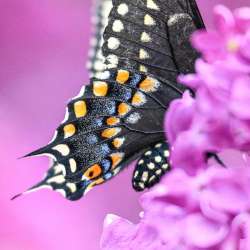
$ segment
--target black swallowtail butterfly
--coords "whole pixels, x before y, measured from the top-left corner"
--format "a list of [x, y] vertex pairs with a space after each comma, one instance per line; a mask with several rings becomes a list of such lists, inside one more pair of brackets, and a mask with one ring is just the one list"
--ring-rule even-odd
[[135, 190], [141, 191], [154, 185], [170, 168], [167, 161], [169, 153], [163, 130], [163, 118], [170, 101], [183, 95], [184, 87], [176, 83], [176, 78], [179, 73], [186, 73], [193, 72], [194, 62], [198, 56], [197, 52], [190, 46], [189, 39], [191, 33], [197, 29], [205, 28], [198, 9], [194, 0], [100, 0], [97, 13], [95, 41], [93, 45], [89, 67], [92, 75], [90, 84], [82, 88], [78, 96], [72, 99], [67, 106], [65, 119], [57, 129], [53, 140], [46, 146], [27, 155], [31, 156], [45, 154], [51, 157], [53, 162], [44, 179], [28, 191], [41, 187], [49, 187], [64, 194], [67, 199], [76, 200], [80, 198], [91, 188], [108, 180], [117, 174], [129, 163], [136, 158], [140, 158], [134, 171], [132, 183]]

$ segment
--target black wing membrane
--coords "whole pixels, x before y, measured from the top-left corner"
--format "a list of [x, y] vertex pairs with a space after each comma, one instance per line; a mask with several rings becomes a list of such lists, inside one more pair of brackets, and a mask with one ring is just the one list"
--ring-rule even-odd
[[[47, 154], [54, 160], [54, 164], [43, 181], [34, 187], [49, 186], [62, 193], [70, 200], [77, 200], [93, 187], [110, 179], [117, 174], [131, 161], [141, 156], [145, 163], [156, 161], [163, 173], [167, 169], [163, 159], [167, 146], [164, 142], [163, 121], [165, 112], [171, 100], [179, 97], [185, 89], [176, 82], [176, 76], [182, 72], [192, 72], [195, 59], [199, 56], [191, 47], [189, 43], [189, 36], [194, 30], [203, 27], [199, 12], [193, 1], [175, 0], [112, 0], [112, 7], [104, 33], [101, 53], [104, 58], [102, 70], [93, 70], [93, 76], [88, 86], [82, 88], [78, 96], [72, 99], [67, 106], [65, 119], [57, 129], [52, 141], [46, 146], [29, 154], [28, 156]], [[134, 174], [134, 186], [136, 190], [143, 189], [139, 183], [144, 179], [144, 187], [150, 187], [153, 182], [151, 179], [160, 172], [154, 172], [145, 165], [138, 163], [139, 177]], [[143, 174], [143, 170], [150, 171], [151, 183]], [[59, 174], [52, 169], [60, 167], [60, 178], [54, 178]], [[146, 154], [150, 150], [154, 158]], [[160, 148], [155, 145], [161, 143]], [[94, 56], [93, 62], [98, 59]], [[159, 180], [161, 174], [155, 179]]]
[[168, 161], [170, 153], [169, 154], [168, 144], [165, 142], [160, 142], [155, 145], [148, 150], [142, 155], [135, 168], [133, 175], [132, 183], [133, 187], [136, 191], [142, 191], [147, 188], [149, 188], [158, 183], [162, 176], [166, 174], [166, 172], [170, 171], [171, 168]]
[[194, 61], [197, 57], [197, 52], [191, 46], [189, 42], [189, 37], [192, 32], [200, 28], [204, 28], [203, 22], [200, 16], [199, 11], [194, 0], [189, 1], [183, 0], [136, 0], [132, 1], [114, 0], [112, 9], [109, 18], [109, 23], [105, 30], [104, 36], [105, 40], [103, 47], [103, 53], [106, 58], [106, 64], [111, 66], [114, 65], [119, 68], [128, 68], [132, 70], [138, 70], [143, 72], [147, 72], [165, 80], [173, 82], [176, 86], [180, 87], [176, 82], [176, 76], [181, 72], [193, 72]]

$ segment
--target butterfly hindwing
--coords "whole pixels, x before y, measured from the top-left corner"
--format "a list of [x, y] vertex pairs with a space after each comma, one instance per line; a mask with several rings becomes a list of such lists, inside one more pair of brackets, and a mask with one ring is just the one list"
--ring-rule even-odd
[[154, 184], [159, 182], [161, 178], [165, 173], [171, 169], [169, 162], [169, 150], [168, 146], [166, 142], [162, 141], [149, 148], [140, 158], [138, 161], [133, 174], [132, 184], [134, 189], [137, 191], [142, 191], [153, 186]]
[[42, 181], [41, 181], [23, 193], [15, 196], [11, 199], [14, 199], [24, 194], [32, 192], [38, 190], [38, 189], [47, 188], [58, 192], [68, 199], [70, 200], [74, 200], [79, 199], [82, 195], [83, 190], [82, 187], [82, 183], [80, 183], [76, 184], [68, 181], [67, 182], [64, 175], [62, 166], [55, 161], [53, 159], [50, 167]]

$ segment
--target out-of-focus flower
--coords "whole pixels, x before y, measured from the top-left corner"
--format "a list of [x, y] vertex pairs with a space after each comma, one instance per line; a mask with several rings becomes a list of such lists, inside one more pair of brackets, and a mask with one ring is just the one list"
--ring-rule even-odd
[[188, 171], [197, 169], [205, 164], [206, 156], [208, 152], [216, 153], [231, 148], [246, 151], [250, 151], [250, 111], [249, 107], [250, 103], [250, 50], [248, 50], [250, 38], [250, 8], [242, 8], [237, 10], [233, 13], [224, 6], [218, 5], [215, 9], [215, 22], [217, 29], [214, 31], [199, 31], [194, 34], [192, 40], [193, 45], [202, 53], [203, 58], [197, 60], [195, 65], [196, 73], [187, 75], [180, 75], [179, 81], [196, 91], [195, 98], [188, 97], [186, 92], [181, 100], [176, 100], [172, 102], [166, 117], [166, 130], [167, 136], [172, 147], [172, 154], [171, 158], [173, 166], [183, 167], [185, 166]]
[[194, 103], [194, 99], [190, 96], [189, 91], [185, 92], [182, 99], [179, 99], [175, 101], [172, 105], [172, 109], [169, 110], [169, 115], [171, 118], [171, 122], [166, 123], [167, 127], [168, 134], [167, 136], [170, 143], [173, 143], [176, 139], [178, 134], [181, 132], [189, 129], [191, 125], [194, 111], [193, 109]]
[[104, 229], [101, 242], [101, 250], [143, 250], [150, 249], [152, 250], [163, 249], [164, 243], [162, 243], [158, 235], [159, 235], [158, 229], [146, 224], [140, 224], [136, 225], [127, 220], [122, 218], [115, 215], [110, 214], [105, 218], [104, 225]]
[[189, 177], [182, 169], [177, 169], [168, 175], [154, 188], [149, 192], [143, 195], [141, 199], [141, 203], [144, 211], [141, 221], [136, 225], [119, 217], [111, 215], [107, 216], [101, 245], [103, 250], [134, 250], [161, 249], [174, 250], [178, 249], [189, 250], [225, 250], [238, 249], [245, 250], [249, 249], [250, 239], [250, 217], [249, 213], [250, 205], [250, 168], [238, 168], [224, 169], [218, 166], [214, 166], [193, 177]]
[[214, 8], [214, 17], [216, 30], [207, 32], [205, 31], [198, 31], [196, 35], [192, 37], [192, 42], [195, 47], [200, 51], [208, 62], [215, 62], [213, 61], [228, 59], [232, 56], [236, 55], [238, 59], [250, 59], [245, 52], [245, 48], [249, 46], [249, 37], [250, 15], [249, 17], [250, 8], [245, 7], [237, 10], [233, 13], [228, 9], [221, 5], [219, 5]]

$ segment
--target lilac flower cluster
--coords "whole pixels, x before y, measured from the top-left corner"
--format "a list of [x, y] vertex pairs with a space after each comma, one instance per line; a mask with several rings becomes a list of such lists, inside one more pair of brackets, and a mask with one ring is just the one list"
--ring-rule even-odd
[[197, 60], [195, 67], [196, 73], [179, 77], [179, 81], [195, 91], [195, 98], [187, 90], [181, 99], [172, 102], [166, 117], [166, 132], [171, 148], [171, 163], [174, 169], [162, 179], [160, 183], [142, 196], [140, 201], [144, 212], [140, 216], [140, 222], [136, 224], [114, 215], [108, 215], [105, 220], [101, 244], [101, 250], [246, 250], [250, 250], [250, 166], [232, 167], [224, 168], [215, 163], [208, 168], [206, 156], [208, 152], [218, 153], [226, 149], [233, 149], [245, 152], [250, 152], [250, 8], [240, 8], [233, 13], [223, 6], [216, 6], [215, 11], [216, 31], [197, 31], [192, 38], [192, 45], [201, 52], [202, 58]]
[[171, 250], [244, 250], [250, 249], [250, 214], [246, 212], [250, 210], [250, 172], [248, 168], [238, 169], [239, 168], [226, 169], [214, 166], [208, 169], [195, 177], [188, 176], [182, 169], [177, 169], [173, 171], [162, 180], [160, 184], [141, 197], [141, 203], [144, 211], [140, 223], [136, 225], [122, 218], [112, 215], [107, 215], [104, 225], [104, 231], [101, 244], [103, 250], [158, 250], [162, 249]]
[[187, 75], [181, 75], [178, 80], [195, 91], [195, 98], [192, 97], [188, 91], [184, 93], [183, 98], [175, 101], [171, 105], [166, 117], [166, 131], [168, 139], [173, 148], [171, 161], [173, 165], [177, 167], [186, 168], [188, 172], [193, 172], [206, 164], [206, 152], [219, 152], [225, 149], [232, 148], [246, 151], [250, 151], [250, 39], [250, 8], [242, 8], [237, 10], [233, 13], [224, 6], [217, 6], [214, 11], [215, 13], [215, 23], [217, 30], [213, 31], [199, 31], [194, 34], [192, 38], [192, 43], [195, 48], [201, 52], [203, 58], [197, 60], [195, 65], [196, 73]]

